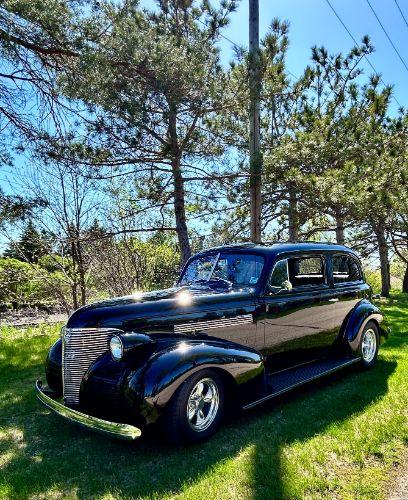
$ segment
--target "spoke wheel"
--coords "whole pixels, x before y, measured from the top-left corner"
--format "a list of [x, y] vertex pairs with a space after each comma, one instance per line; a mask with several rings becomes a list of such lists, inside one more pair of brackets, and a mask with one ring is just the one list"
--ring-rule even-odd
[[369, 363], [373, 360], [377, 350], [377, 339], [376, 334], [373, 329], [369, 328], [364, 333], [362, 341], [362, 355], [365, 362]]
[[202, 442], [214, 434], [219, 426], [223, 417], [226, 397], [223, 377], [213, 369], [204, 369], [193, 374], [182, 383], [168, 405], [161, 421], [162, 430], [168, 440], [173, 443], [181, 444]]
[[190, 394], [187, 405], [187, 416], [190, 427], [197, 432], [205, 431], [213, 422], [219, 410], [219, 392], [216, 383], [210, 378], [204, 378], [197, 383]]
[[359, 354], [361, 358], [361, 364], [363, 368], [370, 368], [376, 363], [378, 352], [379, 342], [379, 338], [378, 327], [373, 321], [369, 321], [366, 325], [361, 335], [359, 347]]

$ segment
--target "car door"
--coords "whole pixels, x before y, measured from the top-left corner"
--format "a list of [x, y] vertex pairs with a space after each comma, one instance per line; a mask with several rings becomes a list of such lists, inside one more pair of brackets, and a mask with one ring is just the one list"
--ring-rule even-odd
[[281, 256], [275, 261], [270, 274], [265, 292], [262, 298], [263, 306], [264, 346], [262, 352], [266, 356], [268, 372], [274, 372], [324, 357], [336, 337], [336, 333], [332, 328], [333, 324], [334, 302], [329, 280], [328, 268], [329, 258], [324, 252], [318, 253], [294, 254]]
[[330, 327], [335, 331], [337, 335], [341, 334], [342, 328], [352, 310], [362, 298], [369, 296], [369, 286], [365, 283], [360, 263], [354, 255], [343, 252], [336, 252], [330, 256], [331, 284], [332, 294], [333, 313], [331, 316], [331, 323]]

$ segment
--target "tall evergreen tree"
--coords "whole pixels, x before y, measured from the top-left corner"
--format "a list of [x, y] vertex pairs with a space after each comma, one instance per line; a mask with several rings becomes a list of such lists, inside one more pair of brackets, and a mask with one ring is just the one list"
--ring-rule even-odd
[[35, 263], [43, 256], [48, 254], [50, 250], [50, 240], [44, 232], [41, 232], [36, 229], [31, 219], [30, 219], [26, 225], [18, 241], [15, 242], [11, 242], [4, 252], [3, 256], [6, 258], [12, 258], [31, 263]]

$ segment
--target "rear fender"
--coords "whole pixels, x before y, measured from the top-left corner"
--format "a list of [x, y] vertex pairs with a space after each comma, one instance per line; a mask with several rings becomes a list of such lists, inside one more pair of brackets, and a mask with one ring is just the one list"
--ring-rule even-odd
[[232, 343], [224, 343], [219, 341], [201, 340], [189, 340], [179, 342], [165, 349], [154, 354], [142, 368], [133, 373], [127, 384], [127, 397], [133, 399], [142, 400], [142, 412], [147, 424], [156, 421], [171, 398], [183, 382], [193, 374], [202, 369], [214, 369], [223, 374], [236, 386], [240, 401], [242, 402], [254, 397], [258, 391], [262, 391], [264, 387], [264, 367], [262, 355], [258, 352]]
[[390, 330], [385, 319], [383, 314], [378, 307], [366, 299], [362, 299], [351, 312], [349, 317], [346, 321], [345, 332], [345, 339], [349, 346], [353, 354], [357, 354], [360, 341], [361, 335], [367, 323], [372, 320], [376, 323], [379, 329], [380, 338], [380, 342], [384, 341], [388, 337]]

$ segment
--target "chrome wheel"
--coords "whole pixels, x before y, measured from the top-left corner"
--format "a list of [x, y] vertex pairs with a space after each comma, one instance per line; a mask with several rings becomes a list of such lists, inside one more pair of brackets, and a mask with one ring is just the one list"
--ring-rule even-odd
[[206, 430], [213, 422], [218, 412], [220, 403], [218, 387], [214, 381], [210, 378], [204, 378], [195, 385], [189, 396], [187, 406], [187, 418], [190, 426], [194, 431], [199, 432]]
[[377, 339], [375, 331], [369, 327], [364, 333], [362, 344], [362, 356], [365, 362], [370, 363], [373, 359], [375, 357], [377, 345]]

